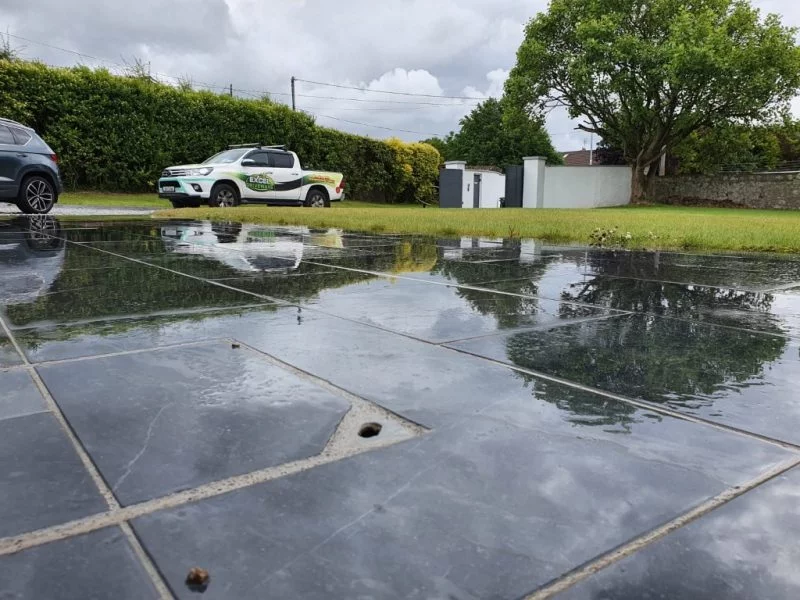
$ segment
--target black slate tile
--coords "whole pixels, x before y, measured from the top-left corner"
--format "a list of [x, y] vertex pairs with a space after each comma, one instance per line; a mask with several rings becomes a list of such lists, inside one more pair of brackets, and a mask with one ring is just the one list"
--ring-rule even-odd
[[376, 278], [375, 276], [347, 270], [339, 270], [320, 267], [304, 262], [301, 267], [291, 273], [257, 275], [253, 276], [214, 280], [220, 283], [233, 288], [289, 302], [301, 302], [315, 299], [319, 294], [331, 289], [339, 289]]
[[601, 317], [612, 313], [604, 309], [533, 298], [528, 298], [446, 286], [404, 279], [377, 278], [344, 287], [322, 291], [318, 297], [304, 305], [338, 316], [359, 321], [434, 342], [440, 342], [490, 334], [499, 330], [532, 327], [562, 323], [578, 318]]
[[580, 273], [581, 269], [566, 268], [562, 265], [555, 265], [538, 277], [491, 282], [476, 284], [480, 287], [513, 293], [594, 305], [617, 310], [647, 313], [760, 331], [776, 335], [800, 336], [800, 297], [789, 292], [762, 292], [720, 287], [703, 286]]
[[73, 245], [67, 248], [63, 263], [64, 268], [47, 288], [46, 292], [6, 306], [6, 321], [14, 328], [106, 318], [118, 318], [123, 316], [241, 306], [265, 302], [252, 296], [150, 266], [146, 264], [115, 257], [87, 248]]
[[6, 367], [18, 365], [23, 363], [22, 359], [9, 339], [1, 333], [0, 335], [0, 367]]
[[120, 502], [127, 505], [236, 475], [320, 454], [350, 404], [325, 390], [265, 361], [260, 355], [244, 348], [234, 349], [230, 343], [216, 343], [40, 367], [41, 375], [64, 413]]
[[755, 489], [589, 578], [558, 597], [567, 600], [630, 600], [665, 598], [672, 600], [692, 600], [698, 598], [724, 598], [728, 600], [747, 600], [757, 598], [787, 599], [800, 597], [800, 580], [796, 567], [800, 560], [800, 549], [796, 542], [800, 532], [800, 518], [796, 509], [800, 495], [800, 471], [794, 470]]
[[468, 416], [417, 441], [362, 455], [238, 492], [137, 519], [133, 527], [180, 598], [192, 597], [182, 583], [187, 564], [203, 564], [213, 575], [208, 598], [354, 598], [517, 598], [602, 552], [652, 528], [790, 455], [760, 442], [629, 407], [602, 408], [613, 403], [585, 394], [583, 400], [601, 415], [624, 411], [630, 420], [620, 430], [589, 419], [580, 423], [546, 397], [573, 393], [547, 386], [534, 392], [519, 385], [516, 397], [500, 397], [480, 415]]
[[106, 510], [107, 505], [100, 495], [94, 483], [53, 415], [45, 412], [11, 419], [0, 420], [0, 454], [3, 458], [3, 467], [0, 471], [0, 537], [15, 535], [59, 524]]
[[612, 392], [663, 404], [685, 412], [789, 442], [799, 443], [800, 409], [795, 401], [800, 379], [800, 347], [789, 339], [729, 328], [643, 315], [635, 315], [588, 322], [545, 330], [505, 335], [453, 344], [454, 348]]
[[27, 371], [19, 369], [4, 372], [0, 371], [0, 390], [2, 390], [0, 397], [0, 421], [48, 411], [45, 401]]
[[4, 599], [25, 600], [43, 600], [47, 599], [70, 600], [104, 599], [133, 600], [158, 599], [159, 595], [119, 528], [108, 528], [84, 535], [32, 548], [17, 554], [0, 557], [0, 593]]
[[288, 307], [281, 308], [274, 304], [250, 307], [237, 307], [192, 311], [180, 311], [148, 317], [123, 317], [112, 320], [98, 320], [16, 330], [15, 336], [30, 360], [36, 362], [78, 358], [125, 351], [143, 350], [173, 344], [190, 343], [230, 337], [232, 329], [271, 331], [285, 331], [288, 335], [306, 322], [319, 317], [311, 313]]

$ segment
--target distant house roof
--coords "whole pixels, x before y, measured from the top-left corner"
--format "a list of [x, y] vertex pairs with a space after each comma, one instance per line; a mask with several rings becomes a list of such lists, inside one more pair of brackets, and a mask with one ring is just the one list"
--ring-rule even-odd
[[561, 152], [565, 166], [589, 166], [598, 165], [599, 163], [596, 159], [596, 152], [593, 160], [589, 161], [593, 153], [588, 150], [579, 150], [577, 151], [573, 151]]

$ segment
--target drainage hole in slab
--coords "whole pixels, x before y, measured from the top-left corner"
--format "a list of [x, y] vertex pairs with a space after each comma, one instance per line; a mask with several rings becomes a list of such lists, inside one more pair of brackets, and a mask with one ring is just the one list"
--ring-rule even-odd
[[375, 437], [379, 435], [382, 429], [382, 425], [378, 423], [367, 423], [360, 428], [358, 435], [363, 438], [371, 438]]

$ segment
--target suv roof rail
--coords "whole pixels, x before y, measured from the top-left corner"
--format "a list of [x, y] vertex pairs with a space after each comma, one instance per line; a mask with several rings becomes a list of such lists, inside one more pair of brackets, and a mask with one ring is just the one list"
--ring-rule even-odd
[[1, 117], [0, 118], [0, 122], [13, 125], [24, 128], [25, 129], [31, 129], [31, 128], [23, 124], [13, 120]]
[[275, 149], [286, 150], [286, 145], [265, 145], [262, 143], [251, 143], [249, 144], [235, 144], [227, 146], [230, 149], [249, 148], [270, 149]]

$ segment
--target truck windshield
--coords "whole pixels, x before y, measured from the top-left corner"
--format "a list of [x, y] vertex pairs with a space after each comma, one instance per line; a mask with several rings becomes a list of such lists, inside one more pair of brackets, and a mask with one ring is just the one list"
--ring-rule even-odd
[[202, 164], [227, 164], [232, 163], [238, 160], [247, 152], [252, 149], [248, 148], [242, 149], [233, 149], [224, 151], [217, 154], [204, 161]]

